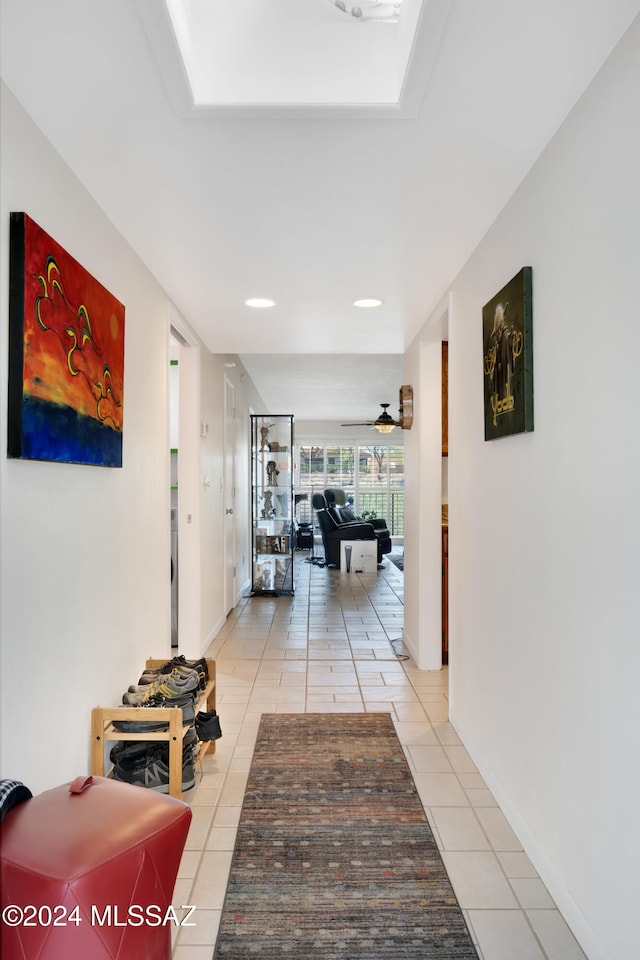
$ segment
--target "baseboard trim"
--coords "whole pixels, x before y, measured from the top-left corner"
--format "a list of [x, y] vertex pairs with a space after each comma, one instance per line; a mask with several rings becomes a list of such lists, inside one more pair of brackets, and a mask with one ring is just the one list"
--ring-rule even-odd
[[441, 671], [443, 667], [441, 659], [432, 663], [426, 661], [421, 663], [421, 657], [418, 643], [417, 645], [403, 627], [402, 636], [403, 644], [405, 648], [409, 653], [419, 670]]
[[536, 870], [572, 933], [587, 957], [591, 960], [610, 960], [609, 955], [598, 942], [593, 930], [552, 863], [547, 856], [512, 803], [508, 794], [495, 774], [481, 749], [472, 736], [457, 718], [455, 707], [450, 705], [450, 721], [461, 739], [466, 749]]

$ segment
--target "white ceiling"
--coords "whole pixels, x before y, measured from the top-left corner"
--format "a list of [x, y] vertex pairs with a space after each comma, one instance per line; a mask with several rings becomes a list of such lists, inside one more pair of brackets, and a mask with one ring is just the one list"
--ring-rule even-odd
[[[297, 420], [329, 420], [337, 422], [374, 421], [381, 412], [380, 403], [389, 403], [389, 412], [395, 419], [398, 415], [399, 399], [399, 387], [403, 382], [403, 359], [401, 354], [311, 354], [305, 355], [242, 354], [242, 362], [254, 382], [261, 385], [262, 396], [270, 412], [294, 413]], [[281, 387], [286, 382], [284, 395]]]
[[[348, 419], [373, 418], [381, 401], [396, 405], [399, 366], [385, 375], [368, 367], [367, 355], [400, 355], [446, 293], [449, 285], [640, 8], [639, 0], [426, 0], [397, 100], [376, 86], [389, 64], [367, 60], [373, 98], [359, 100], [345, 78], [332, 93], [319, 93], [322, 63], [330, 80], [354, 42], [353, 73], [361, 78], [363, 29], [379, 61], [396, 25], [346, 22], [323, 0], [190, 0], [189, 17], [197, 19], [199, 46], [223, 68], [217, 103], [206, 84], [216, 73], [202, 69], [194, 98], [177, 58], [163, 0], [0, 0], [1, 76], [168, 293], [177, 308], [213, 352], [274, 356], [268, 363], [248, 360], [267, 403], [277, 385], [278, 409], [294, 412], [315, 393], [314, 419], [333, 418], [336, 390], [349, 397]], [[216, 16], [225, 56], [205, 39], [206, 11]], [[358, 357], [357, 362], [330, 363], [332, 383], [320, 379], [322, 363], [314, 354]], [[278, 304], [271, 311], [252, 311], [243, 304], [249, 296], [270, 296]], [[357, 310], [352, 300], [376, 295], [385, 301], [379, 310]], [[234, 62], [242, 67], [241, 90], [231, 72]], [[290, 378], [283, 356], [287, 354], [294, 373]], [[349, 102], [339, 103], [342, 86]], [[404, 0], [414, 11], [419, 0]]]

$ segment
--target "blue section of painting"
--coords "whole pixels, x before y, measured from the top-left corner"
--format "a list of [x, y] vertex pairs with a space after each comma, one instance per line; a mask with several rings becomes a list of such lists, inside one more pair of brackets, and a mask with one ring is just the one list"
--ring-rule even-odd
[[122, 467], [122, 433], [90, 417], [80, 415], [72, 408], [25, 396], [23, 400], [22, 419], [22, 458], [113, 467]]

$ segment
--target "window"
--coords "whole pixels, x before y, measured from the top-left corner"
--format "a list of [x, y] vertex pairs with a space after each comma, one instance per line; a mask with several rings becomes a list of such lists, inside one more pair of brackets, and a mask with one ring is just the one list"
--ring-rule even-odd
[[[404, 447], [385, 444], [375, 444], [368, 446], [344, 446], [330, 443], [309, 444], [304, 441], [297, 445], [296, 501], [297, 505], [296, 518], [302, 522], [312, 520], [311, 496], [313, 492], [323, 492], [326, 487], [337, 487], [343, 489], [356, 515], [386, 518], [392, 536], [404, 536]], [[307, 500], [301, 497], [307, 493]]]
[[404, 448], [377, 444], [370, 446], [360, 446], [358, 453], [358, 487], [357, 506], [359, 515], [373, 515], [386, 518], [392, 535], [404, 535]]

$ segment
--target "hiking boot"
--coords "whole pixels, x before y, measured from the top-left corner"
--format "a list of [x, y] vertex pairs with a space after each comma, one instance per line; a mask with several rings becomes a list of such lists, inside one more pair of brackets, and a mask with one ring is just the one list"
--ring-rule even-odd
[[213, 710], [208, 712], [199, 712], [195, 720], [195, 726], [196, 734], [199, 740], [204, 742], [219, 739], [222, 735], [219, 718], [216, 711]]

